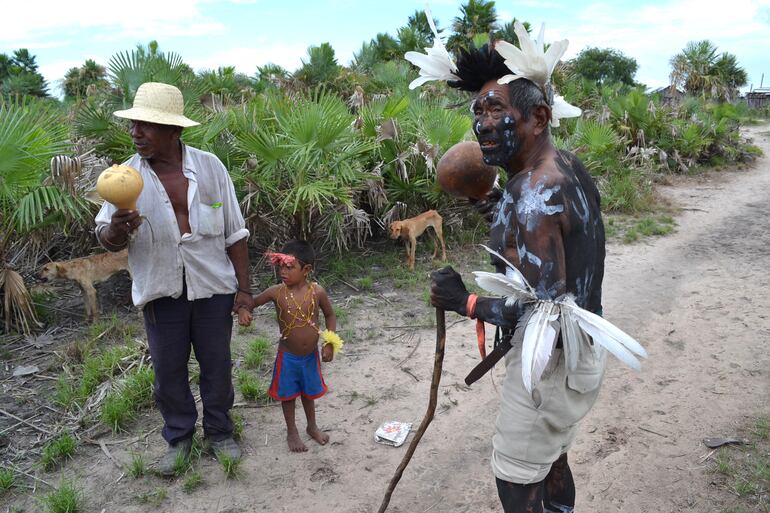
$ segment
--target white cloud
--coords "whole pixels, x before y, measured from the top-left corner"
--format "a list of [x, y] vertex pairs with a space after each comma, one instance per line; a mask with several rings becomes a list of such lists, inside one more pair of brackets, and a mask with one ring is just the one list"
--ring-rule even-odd
[[551, 24], [546, 31], [546, 40], [550, 41], [569, 36], [570, 46], [565, 58], [574, 57], [582, 49], [589, 46], [615, 48], [636, 59], [639, 65], [637, 80], [652, 85], [665, 85], [668, 80], [670, 58], [681, 51], [689, 41], [709, 39], [717, 46], [720, 52], [730, 52], [737, 56], [739, 63], [746, 62], [759, 52], [765, 53], [770, 46], [770, 25], [762, 22], [767, 13], [765, 6], [770, 5], [770, 0], [732, 0], [728, 5], [721, 1], [703, 0], [678, 0], [664, 5], [642, 6], [632, 9], [617, 4], [600, 2], [588, 5], [573, 19]]
[[133, 0], [129, 3], [120, 5], [102, 0], [84, 0], [62, 1], [33, 0], [24, 2], [12, 1], [3, 7], [3, 15], [0, 19], [0, 44], [4, 43], [8, 46], [19, 47], [16, 41], [23, 40], [36, 41], [56, 36], [66, 29], [115, 31], [123, 36], [132, 35], [135, 39], [148, 33], [155, 34], [164, 33], [205, 35], [223, 30], [223, 25], [207, 19], [200, 13], [199, 6], [204, 0]]
[[238, 71], [251, 76], [256, 73], [257, 67], [270, 63], [279, 65], [292, 72], [301, 65], [301, 58], [306, 55], [306, 46], [299, 44], [266, 44], [265, 46], [255, 47], [239, 47], [222, 50], [206, 55], [197, 57], [193, 56], [185, 59], [195, 70], [214, 69], [223, 66], [235, 66]]

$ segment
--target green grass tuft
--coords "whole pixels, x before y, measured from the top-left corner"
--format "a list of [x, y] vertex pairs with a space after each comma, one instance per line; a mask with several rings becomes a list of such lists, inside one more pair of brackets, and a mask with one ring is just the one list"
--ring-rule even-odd
[[121, 384], [116, 386], [104, 400], [101, 411], [101, 421], [117, 432], [123, 429], [130, 421], [134, 419], [138, 411], [151, 403], [154, 377], [154, 373], [151, 367], [145, 367], [126, 374]]
[[109, 317], [105, 317], [101, 318], [89, 326], [89, 334], [92, 339], [99, 338], [103, 340], [111, 340], [126, 343], [130, 343], [138, 334], [137, 326], [120, 318], [115, 313]]
[[130, 476], [136, 479], [142, 477], [147, 474], [148, 468], [143, 455], [140, 453], [131, 453], [131, 461], [128, 467], [127, 471]]
[[194, 491], [203, 485], [204, 483], [201, 473], [197, 470], [195, 470], [186, 474], [182, 487], [183, 491], [188, 494], [192, 493]]
[[250, 369], [259, 369], [262, 365], [270, 350], [270, 342], [265, 337], [257, 337], [249, 343], [244, 360], [245, 366]]
[[0, 468], [0, 496], [15, 486], [16, 480], [16, 474], [12, 470], [8, 469]]
[[236, 458], [218, 451], [216, 455], [217, 459], [222, 466], [224, 472], [227, 479], [237, 479], [240, 475], [241, 471], [240, 470], [241, 458]]
[[144, 504], [148, 504], [154, 506], [158, 506], [167, 498], [168, 492], [166, 488], [162, 487], [157, 487], [150, 491], [141, 493], [138, 497], [139, 502]]
[[373, 278], [370, 276], [365, 276], [358, 279], [358, 288], [363, 291], [368, 291], [372, 289], [373, 287]]
[[766, 418], [763, 417], [756, 420], [753, 432], [754, 435], [761, 440], [770, 440], [770, 421]]
[[250, 372], [242, 369], [238, 372], [237, 379], [239, 389], [244, 398], [249, 401], [260, 402], [265, 402], [269, 401], [269, 397], [267, 394], [267, 388], [265, 384]]
[[45, 513], [79, 513], [83, 511], [82, 506], [82, 495], [80, 490], [76, 488], [74, 484], [70, 482], [62, 482], [58, 488], [40, 498], [40, 503]]
[[63, 433], [48, 442], [43, 448], [40, 461], [44, 468], [48, 471], [52, 470], [62, 463], [67, 459], [71, 458], [74, 454], [77, 446], [77, 440], [69, 433]]
[[234, 439], [239, 440], [242, 438], [243, 430], [244, 432], [245, 422], [243, 416], [238, 413], [231, 413], [231, 419], [233, 423], [233, 435]]

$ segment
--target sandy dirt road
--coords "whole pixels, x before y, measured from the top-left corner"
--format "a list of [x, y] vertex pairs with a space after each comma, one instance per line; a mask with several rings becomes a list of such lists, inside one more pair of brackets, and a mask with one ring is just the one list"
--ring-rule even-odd
[[[738, 425], [770, 411], [770, 297], [767, 292], [770, 281], [770, 160], [766, 156], [751, 170], [715, 174], [661, 189], [682, 210], [675, 234], [632, 245], [609, 244], [604, 289], [604, 315], [643, 342], [651, 355], [637, 374], [611, 358], [599, 402], [583, 423], [570, 455], [578, 491], [576, 511], [609, 513], [722, 512], [730, 503], [710, 485], [703, 459], [709, 452], [700, 440], [707, 436], [732, 435]], [[199, 463], [206, 485], [189, 495], [182, 491], [182, 480], [167, 482], [154, 477], [131, 480], [96, 448], [79, 456], [65, 471], [85, 484], [87, 511], [124, 512], [165, 511], [180, 513], [293, 512], [367, 513], [377, 511], [384, 491], [405, 450], [375, 444], [372, 436], [379, 423], [390, 419], [420, 423], [427, 403], [435, 336], [432, 328], [392, 328], [427, 324], [432, 312], [420, 294], [386, 294], [347, 302], [360, 339], [349, 343], [345, 354], [324, 370], [332, 392], [318, 402], [318, 421], [331, 437], [331, 444], [322, 448], [308, 441], [310, 451], [302, 456], [287, 453], [280, 407], [245, 408], [244, 459], [240, 480], [227, 480], [210, 456]], [[462, 380], [477, 360], [473, 324], [448, 313], [448, 343], [437, 413], [392, 499], [390, 512], [486, 513], [500, 511], [489, 461], [502, 365], [469, 390]], [[164, 448], [156, 430], [144, 443], [109, 445], [117, 461], [130, 461], [130, 451], [145, 451], [149, 458], [160, 454]], [[144, 504], [136, 498], [159, 487], [167, 489], [167, 497], [157, 505]], [[753, 129], [754, 141], [770, 156], [770, 140], [766, 127]], [[272, 315], [265, 311], [256, 321], [259, 331], [274, 334]], [[152, 412], [145, 427], [156, 426], [160, 418]]]

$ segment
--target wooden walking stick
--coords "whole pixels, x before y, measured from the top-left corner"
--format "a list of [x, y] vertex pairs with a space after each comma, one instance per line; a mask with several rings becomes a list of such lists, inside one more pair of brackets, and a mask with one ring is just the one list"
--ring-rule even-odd
[[377, 513], [383, 513], [387, 510], [391, 496], [425, 431], [432, 420], [436, 409], [439, 384], [442, 370], [446, 337], [445, 313], [443, 309], [436, 308], [436, 344], [433, 375], [431, 382], [429, 401], [428, 407], [425, 415], [400, 464], [391, 480], [379, 509]]

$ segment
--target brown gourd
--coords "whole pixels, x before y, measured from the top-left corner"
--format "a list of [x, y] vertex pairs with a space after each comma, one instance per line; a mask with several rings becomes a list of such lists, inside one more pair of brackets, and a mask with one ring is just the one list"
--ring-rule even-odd
[[497, 168], [484, 163], [482, 152], [478, 143], [474, 141], [463, 141], [449, 148], [440, 160], [437, 166], [437, 179], [440, 186], [444, 191], [455, 196], [474, 199], [482, 199], [492, 190], [497, 176]]
[[143, 180], [141, 174], [135, 169], [129, 166], [121, 164], [116, 164], [104, 170], [97, 179], [96, 190], [103, 199], [114, 205], [119, 209], [136, 210], [136, 203], [143, 187]]

